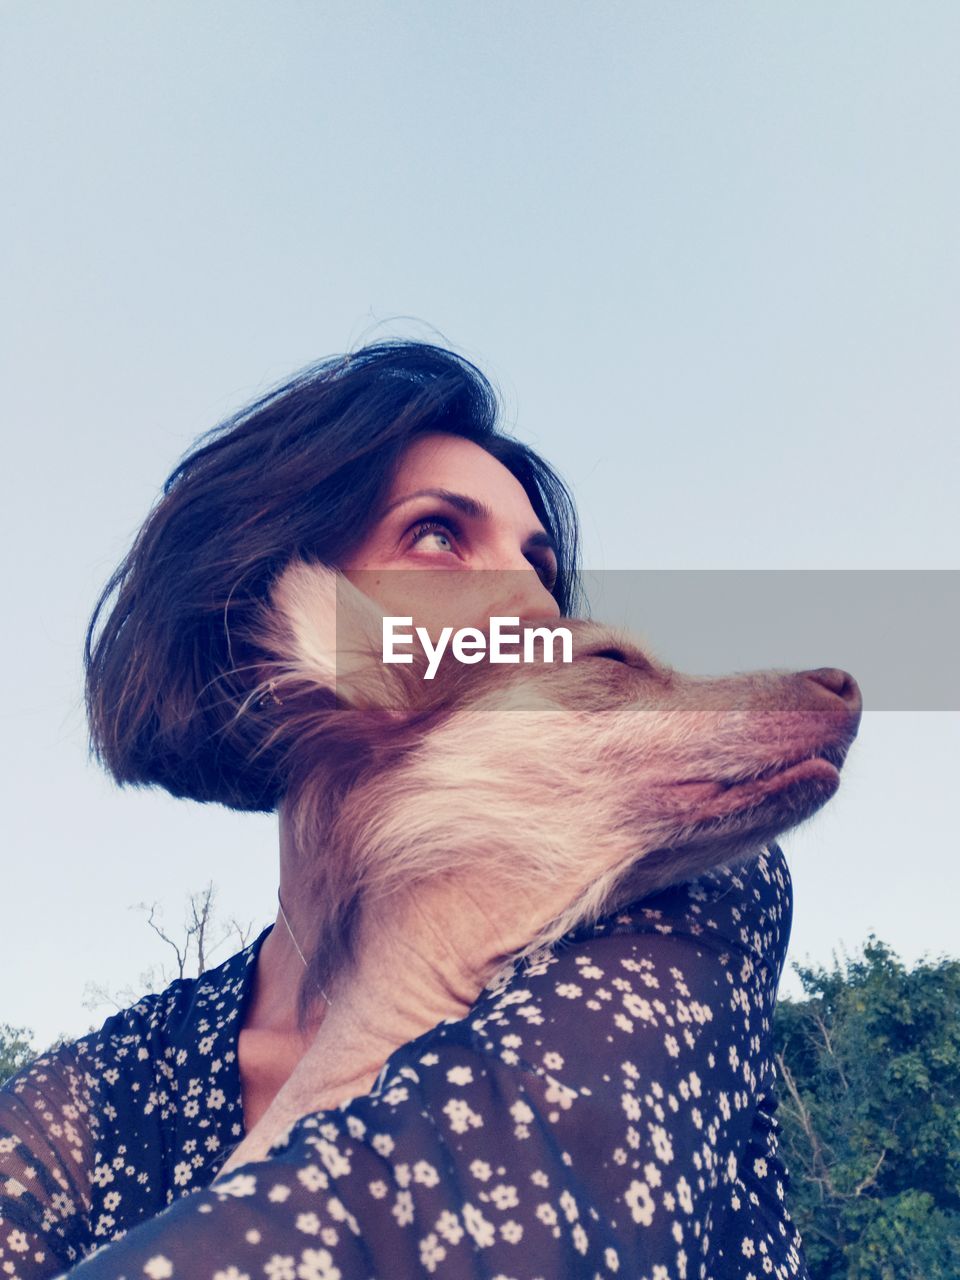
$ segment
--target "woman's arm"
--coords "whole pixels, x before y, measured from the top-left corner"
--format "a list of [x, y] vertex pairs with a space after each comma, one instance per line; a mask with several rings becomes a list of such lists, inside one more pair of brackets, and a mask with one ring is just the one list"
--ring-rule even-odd
[[209, 1171], [242, 1133], [242, 1107], [235, 1058], [236, 1035], [230, 1015], [246, 986], [246, 973], [255, 956], [255, 943], [198, 979], [178, 979], [163, 992], [145, 996], [133, 1006], [109, 1017], [97, 1031], [40, 1056], [0, 1087], [0, 1280], [39, 1280], [62, 1271], [105, 1242], [115, 1240], [213, 1176]]
[[[195, 1279], [223, 1275], [318, 1276], [420, 1275], [474, 1276], [477, 1264], [512, 1275], [634, 1274], [638, 1266], [666, 1275], [695, 1274], [700, 1261], [746, 1226], [758, 1250], [754, 1209], [745, 1193], [738, 1208], [739, 1165], [754, 1135], [758, 1093], [770, 1082], [766, 1040], [790, 922], [766, 858], [727, 873], [658, 896], [577, 936], [528, 972], [518, 972], [499, 994], [485, 993], [466, 1019], [442, 1025], [391, 1055], [380, 1091], [300, 1121], [266, 1161], [245, 1165], [224, 1181], [180, 1202], [77, 1268], [84, 1280], [122, 1275]], [[767, 1250], [788, 1247], [771, 1229]], [[727, 1251], [725, 1277], [740, 1274]]]
[[96, 1141], [90, 1085], [72, 1046], [67, 1045], [35, 1060], [6, 1082], [0, 1093], [0, 1274], [12, 1280], [42, 1280], [70, 1266], [99, 1242], [91, 1239], [91, 1179]]

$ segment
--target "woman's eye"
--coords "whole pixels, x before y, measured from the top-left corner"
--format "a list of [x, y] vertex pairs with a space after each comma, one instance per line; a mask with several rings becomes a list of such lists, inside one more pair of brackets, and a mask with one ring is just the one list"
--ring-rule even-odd
[[413, 543], [420, 541], [428, 533], [437, 533], [450, 539], [450, 535], [457, 537], [457, 531], [451, 523], [443, 519], [433, 517], [429, 517], [412, 526]]

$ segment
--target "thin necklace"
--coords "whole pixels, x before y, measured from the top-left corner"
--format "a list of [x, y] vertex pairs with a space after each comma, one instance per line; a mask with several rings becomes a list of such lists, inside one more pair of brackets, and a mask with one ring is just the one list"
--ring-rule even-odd
[[[298, 943], [283, 907], [280, 895], [279, 886], [277, 895], [280, 914], [299, 957], [304, 965], [305, 969], [309, 969], [308, 961]], [[321, 986], [320, 991], [328, 1005], [333, 1003]]]

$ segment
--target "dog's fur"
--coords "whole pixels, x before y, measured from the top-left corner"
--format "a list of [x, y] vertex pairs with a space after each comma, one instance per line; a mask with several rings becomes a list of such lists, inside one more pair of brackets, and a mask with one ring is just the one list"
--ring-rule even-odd
[[365, 905], [439, 876], [476, 874], [505, 895], [536, 885], [557, 910], [509, 961], [548, 946], [577, 926], [651, 892], [753, 854], [782, 832], [809, 817], [832, 796], [860, 718], [860, 695], [852, 678], [832, 668], [800, 673], [764, 672], [713, 679], [683, 676], [650, 657], [625, 630], [577, 619], [560, 620], [573, 634], [573, 663], [465, 666], [447, 655], [433, 681], [423, 680], [425, 658], [401, 666], [382, 663], [382, 611], [334, 569], [295, 560], [280, 576], [252, 637], [266, 657], [257, 696], [270, 688], [266, 714], [273, 722], [263, 747], [279, 750], [288, 782], [284, 804], [299, 855], [310, 868], [317, 923], [305, 987], [322, 986], [350, 961], [356, 926]]

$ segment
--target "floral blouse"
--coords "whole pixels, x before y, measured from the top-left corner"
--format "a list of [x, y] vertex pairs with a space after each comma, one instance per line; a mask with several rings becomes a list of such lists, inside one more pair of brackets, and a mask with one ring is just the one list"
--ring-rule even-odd
[[183, 979], [107, 1020], [101, 1030], [36, 1060], [0, 1088], [0, 1280], [40, 1280], [74, 1267], [77, 1280], [363, 1280], [374, 1277], [515, 1280], [618, 1276], [654, 1280], [776, 1280], [807, 1276], [801, 1241], [783, 1200], [788, 1178], [778, 1154], [770, 1026], [792, 920], [791, 882], [783, 854], [776, 844], [748, 860], [650, 896], [570, 934], [486, 988], [465, 1018], [444, 1022], [391, 1054], [370, 1094], [299, 1120], [263, 1161], [246, 1164], [212, 1187], [213, 1177], [244, 1134], [237, 1043], [265, 930], [252, 944], [198, 979]]

